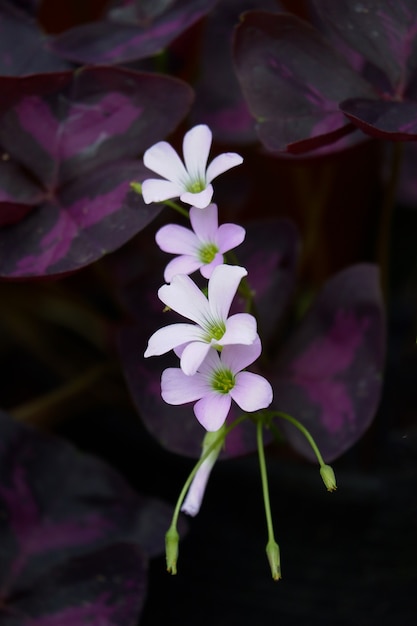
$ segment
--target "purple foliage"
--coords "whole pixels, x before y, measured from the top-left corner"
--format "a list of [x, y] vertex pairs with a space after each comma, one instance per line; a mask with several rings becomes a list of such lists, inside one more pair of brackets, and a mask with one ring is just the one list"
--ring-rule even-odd
[[0, 0], [0, 75], [5, 76], [18, 76], [34, 73], [58, 71], [71, 68], [70, 64], [47, 49], [47, 37], [41, 33], [35, 19], [31, 17], [18, 8], [15, 4], [20, 4], [22, 8], [31, 8], [32, 2], [24, 1], [12, 4], [7, 0]]
[[[412, 0], [382, 3], [371, 0], [355, 3], [346, 1], [314, 0], [313, 6], [334, 46], [317, 30], [292, 15], [257, 11], [248, 12], [236, 31], [234, 50], [236, 70], [244, 95], [255, 118], [260, 139], [270, 151], [304, 152], [334, 142], [357, 127], [369, 135], [398, 141], [415, 140], [417, 123], [417, 101], [415, 95], [417, 56], [417, 23]], [[351, 66], [352, 53], [357, 61]]]
[[[356, 442], [368, 428], [374, 415], [380, 398], [385, 356], [385, 315], [379, 284], [379, 273], [374, 265], [357, 265], [341, 272], [327, 282], [308, 314], [273, 362], [270, 375], [275, 391], [275, 408], [296, 417], [305, 425], [316, 440], [325, 459], [330, 461], [339, 456]], [[314, 459], [314, 455], [307, 441], [294, 427], [282, 421], [278, 424], [285, 432], [287, 438], [296, 449], [308, 458]]]
[[88, 264], [120, 246], [148, 224], [158, 214], [158, 208], [145, 206], [141, 198], [130, 189], [130, 181], [143, 179], [144, 168], [135, 157], [154, 141], [162, 138], [175, 127], [186, 112], [191, 101], [191, 90], [179, 80], [114, 68], [101, 67], [22, 78], [0, 78], [2, 93], [0, 97], [0, 143], [3, 150], [0, 215], [14, 206], [28, 216], [0, 233], [0, 275], [5, 277], [42, 276], [71, 272]]
[[86, 624], [102, 624], [106, 626], [134, 626], [142, 604], [146, 587], [146, 558], [162, 549], [163, 528], [168, 522], [168, 508], [158, 502], [138, 497], [116, 472], [97, 459], [81, 453], [68, 444], [17, 423], [4, 413], [0, 413], [0, 507], [2, 512], [0, 527], [2, 547], [0, 558], [1, 623], [7, 626], [47, 626], [69, 626], [81, 620]]
[[203, 46], [201, 56], [201, 68], [196, 85], [196, 101], [193, 111], [193, 118], [196, 123], [204, 122], [210, 126], [216, 139], [223, 142], [232, 142], [243, 143], [255, 140], [254, 122], [242, 95], [233, 65], [232, 56], [232, 35], [234, 26], [238, 23], [242, 12], [252, 9], [275, 10], [279, 9], [279, 3], [275, 0], [223, 0], [216, 5], [207, 18], [207, 23], [204, 33]]
[[64, 58], [79, 63], [104, 64], [123, 63], [152, 56], [160, 52], [189, 27], [211, 10], [218, 0], [177, 0], [173, 2], [143, 3], [141, 8], [135, 0], [125, 0], [114, 3], [103, 20], [75, 27], [57, 36], [50, 44], [51, 49]]

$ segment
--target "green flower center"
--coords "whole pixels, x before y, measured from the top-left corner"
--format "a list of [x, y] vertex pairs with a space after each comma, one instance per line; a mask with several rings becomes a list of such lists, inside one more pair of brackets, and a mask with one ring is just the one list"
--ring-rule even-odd
[[227, 369], [219, 369], [213, 373], [211, 384], [213, 390], [219, 393], [224, 394], [228, 394], [235, 384], [235, 377], [231, 371]]
[[204, 180], [199, 179], [199, 180], [194, 181], [190, 182], [187, 186], [187, 191], [191, 193], [198, 193], [202, 191], [206, 188], [206, 184]]
[[206, 327], [206, 335], [205, 340], [210, 343], [212, 339], [217, 341], [222, 338], [226, 330], [226, 325], [222, 322], [214, 322], [210, 324]]
[[202, 263], [207, 264], [211, 263], [215, 257], [218, 252], [218, 248], [215, 244], [211, 243], [207, 243], [199, 249], [198, 253], [199, 259]]

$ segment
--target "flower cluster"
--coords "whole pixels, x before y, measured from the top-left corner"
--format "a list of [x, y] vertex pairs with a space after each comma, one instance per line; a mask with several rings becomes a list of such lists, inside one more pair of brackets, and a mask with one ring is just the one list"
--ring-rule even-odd
[[[180, 360], [180, 367], [164, 370], [161, 381], [161, 395], [166, 403], [177, 405], [194, 402], [194, 414], [208, 432], [216, 432], [224, 425], [233, 399], [243, 411], [252, 412], [269, 406], [272, 400], [272, 387], [261, 375], [242, 371], [257, 359], [261, 352], [261, 343], [257, 331], [256, 319], [248, 313], [229, 314], [232, 302], [241, 281], [248, 274], [245, 268], [224, 263], [224, 254], [241, 243], [245, 236], [245, 229], [235, 224], [218, 224], [218, 207], [211, 203], [213, 192], [211, 182], [215, 176], [242, 162], [242, 157], [233, 153], [218, 155], [206, 169], [212, 134], [206, 125], [199, 125], [190, 130], [184, 137], [183, 147], [185, 166], [171, 145], [162, 141], [145, 151], [144, 165], [169, 180], [151, 179], [143, 181], [142, 190], [145, 202], [159, 201], [178, 196], [185, 202], [193, 204], [188, 213], [192, 230], [176, 224], [165, 225], [156, 233], [156, 241], [162, 250], [177, 255], [166, 267], [164, 277], [167, 283], [158, 290], [158, 297], [167, 307], [194, 323], [174, 323], [159, 329], [150, 337], [144, 357], [155, 356], [174, 350]], [[207, 297], [188, 275], [197, 270], [208, 280]]]
[[[172, 523], [166, 534], [166, 555], [168, 572], [176, 573], [179, 540], [177, 521], [180, 509], [193, 517], [199, 512], [209, 476], [230, 430], [252, 413], [269, 407], [273, 397], [272, 387], [265, 377], [245, 370], [259, 358], [262, 349], [255, 317], [249, 313], [230, 313], [233, 300], [248, 272], [244, 267], [229, 264], [225, 255], [244, 240], [245, 230], [237, 224], [219, 224], [217, 204], [212, 203], [213, 189], [211, 182], [217, 175], [242, 162], [242, 157], [233, 153], [219, 155], [207, 166], [212, 134], [206, 125], [198, 125], [185, 134], [183, 145], [184, 163], [168, 143], [160, 142], [148, 149], [144, 156], [144, 165], [166, 179], [147, 179], [140, 186], [145, 203], [167, 201], [184, 215], [185, 210], [170, 200], [177, 197], [191, 205], [188, 215], [191, 228], [175, 224], [164, 225], [156, 234], [156, 242], [162, 250], [175, 255], [165, 268], [164, 277], [166, 282], [158, 291], [159, 298], [166, 307], [185, 318], [185, 322], [169, 324], [159, 329], [150, 336], [144, 357], [161, 355], [173, 350], [179, 359], [179, 366], [164, 369], [161, 379], [161, 396], [166, 403], [173, 405], [192, 403], [195, 416], [206, 431], [203, 441], [201, 456], [185, 484], [174, 512]], [[268, 530], [267, 555], [274, 581], [280, 578], [280, 557], [272, 526], [263, 446], [262, 429], [268, 418], [268, 411], [256, 416], [257, 440]], [[336, 486], [333, 470], [325, 464], [312, 438], [303, 426], [291, 416], [273, 411], [296, 426], [308, 437], [320, 463], [322, 478], [328, 490], [334, 490]], [[245, 412], [231, 424], [226, 421], [233, 401]], [[189, 275], [197, 271], [208, 281], [203, 291]], [[251, 293], [245, 284], [245, 295]]]

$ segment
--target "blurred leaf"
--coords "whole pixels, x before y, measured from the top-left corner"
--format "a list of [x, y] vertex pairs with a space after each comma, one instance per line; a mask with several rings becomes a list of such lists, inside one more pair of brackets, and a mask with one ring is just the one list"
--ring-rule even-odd
[[191, 100], [191, 90], [187, 85], [175, 79], [109, 67], [102, 67], [23, 78], [0, 78], [0, 142], [4, 148], [0, 172], [0, 215], [15, 205], [35, 207], [23, 220], [0, 231], [0, 275], [10, 278], [51, 275], [70, 272], [89, 264], [122, 245], [143, 228], [159, 213], [159, 207], [145, 205], [140, 196], [131, 191], [129, 182], [146, 177], [144, 166], [135, 157], [150, 145], [172, 131], [187, 111]]
[[50, 44], [51, 49], [66, 59], [83, 64], [122, 63], [152, 56], [160, 52], [182, 33], [211, 10], [218, 0], [179, 0], [172, 2], [145, 3], [133, 0], [120, 0], [112, 5], [104, 20], [78, 26], [58, 35]]
[[303, 152], [333, 142], [353, 129], [339, 109], [339, 102], [352, 97], [373, 97], [374, 93], [370, 87], [330, 46], [323, 37], [308, 24], [289, 14], [276, 14], [259, 11], [252, 11], [245, 14], [236, 31], [234, 46], [234, 56], [237, 74], [250, 109], [257, 121], [257, 129], [260, 139], [269, 150], [276, 151]]
[[[379, 285], [379, 273], [375, 266], [366, 264], [353, 266], [339, 273], [326, 283], [314, 304], [294, 334], [272, 364], [270, 377], [274, 390], [274, 405], [276, 409], [292, 415], [306, 426], [315, 439], [325, 459], [330, 462], [351, 447], [365, 432], [374, 418], [381, 394], [385, 353], [385, 312]], [[279, 419], [278, 424], [293, 447], [309, 459], [315, 459], [313, 452], [302, 434], [291, 425]]]
[[67, 626], [80, 623], [108, 626], [134, 626], [145, 595], [147, 557], [163, 550], [163, 532], [160, 528], [169, 524], [169, 509], [161, 503], [139, 497], [116, 472], [97, 459], [79, 452], [67, 443], [20, 424], [0, 412], [0, 526], [1, 542], [0, 563], [1, 623], [10, 626]]
[[356, 3], [349, 0], [312, 0], [314, 6], [321, 19], [343, 40], [370, 63], [379, 68], [387, 76], [393, 95], [403, 95], [405, 87], [417, 68], [417, 19], [416, 6], [414, 0], [381, 1], [377, 0], [362, 0]]
[[13, 4], [5, 0], [0, 0], [0, 76], [18, 76], [27, 74], [65, 70], [71, 68], [70, 64], [47, 49], [47, 37], [41, 33], [37, 21], [15, 5], [20, 5], [22, 9], [35, 10], [38, 3], [27, 0], [20, 0]]

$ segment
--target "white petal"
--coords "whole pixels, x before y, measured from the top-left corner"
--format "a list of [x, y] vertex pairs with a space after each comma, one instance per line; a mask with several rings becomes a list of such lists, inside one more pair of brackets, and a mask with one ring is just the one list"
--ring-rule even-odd
[[161, 379], [161, 395], [164, 401], [172, 405], [179, 405], [195, 401], [208, 394], [208, 386], [204, 378], [198, 374], [193, 377], [186, 376], [180, 368], [169, 368], [163, 371]]
[[200, 180], [205, 181], [206, 177], [206, 168], [212, 140], [212, 135], [211, 131], [207, 125], [202, 124], [194, 127], [185, 134], [183, 142], [183, 155], [186, 168], [192, 181]]
[[205, 396], [194, 405], [194, 412], [198, 420], [206, 430], [211, 432], [216, 431], [224, 424], [231, 406], [231, 397], [227, 394], [220, 394], [213, 392]]
[[257, 335], [253, 343], [249, 345], [228, 345], [223, 348], [222, 353], [222, 362], [227, 367], [235, 374], [236, 374], [257, 360], [261, 353], [262, 348], [260, 340]]
[[179, 197], [182, 192], [182, 188], [175, 183], [174, 183], [160, 179], [147, 179], [142, 184], [142, 196], [145, 204], [149, 204], [152, 202], [162, 202], [168, 199]]
[[199, 371], [207, 377], [211, 379], [213, 370], [216, 370], [222, 366], [222, 363], [220, 359], [220, 354], [215, 348], [211, 347], [206, 356], [199, 369]]
[[245, 411], [252, 412], [263, 408], [267, 408], [271, 403], [273, 398], [273, 392], [270, 383], [262, 376], [249, 372], [241, 372], [236, 377], [236, 384], [230, 392], [231, 396], [241, 409]]
[[171, 324], [156, 331], [149, 339], [147, 348], [144, 354], [145, 358], [152, 356], [159, 356], [180, 345], [192, 341], [201, 340], [202, 332], [198, 326], [191, 324]]
[[205, 342], [192, 342], [187, 345], [182, 352], [180, 365], [182, 370], [186, 375], [191, 376], [196, 373], [210, 349], [210, 344]]
[[155, 235], [155, 239], [158, 245], [163, 251], [174, 254], [196, 255], [201, 244], [197, 236], [189, 229], [176, 224], [168, 224], [159, 229]]
[[226, 324], [226, 330], [223, 336], [219, 341], [219, 345], [226, 346], [232, 344], [240, 344], [249, 345], [253, 343], [257, 337], [257, 327], [256, 318], [250, 314], [240, 313], [241, 314], [236, 314], [227, 319]]
[[188, 179], [188, 175], [183, 163], [177, 153], [171, 145], [164, 141], [157, 143], [145, 151], [143, 158], [144, 165], [149, 169], [170, 181], [174, 182], [184, 187]]
[[200, 271], [203, 277], [207, 279], [209, 279], [211, 276], [213, 272], [216, 267], [223, 264], [224, 260], [223, 254], [219, 253], [218, 252], [215, 256], [215, 257], [211, 263], [207, 264], [201, 264]]
[[204, 190], [198, 193], [185, 192], [180, 195], [180, 199], [185, 203], [195, 206], [199, 209], [203, 209], [207, 207], [210, 203], [213, 195], [213, 188], [211, 184], [208, 184]]
[[240, 226], [235, 224], [228, 224], [223, 224], [219, 227], [217, 232], [215, 241], [218, 247], [220, 252], [224, 253], [238, 246], [244, 241], [246, 232], [244, 228]]
[[198, 239], [202, 242], [214, 242], [218, 228], [218, 210], [216, 204], [211, 204], [203, 209], [192, 207], [189, 212], [190, 221], [193, 229]]
[[237, 266], [225, 265], [219, 265], [213, 272], [208, 284], [208, 297], [212, 313], [215, 319], [225, 321], [229, 312], [231, 304], [237, 290], [242, 277], [246, 276], [247, 272], [245, 268]]
[[210, 311], [209, 304], [205, 296], [195, 284], [192, 279], [185, 275], [177, 275], [173, 277], [171, 284], [162, 286], [158, 291], [158, 296], [165, 305], [187, 318], [192, 320], [201, 326], [205, 325], [210, 316]]
[[179, 274], [190, 274], [199, 269], [203, 265], [196, 257], [185, 255], [175, 257], [175, 258], [167, 264], [164, 273], [164, 280], [168, 283], [170, 283], [174, 277]]
[[243, 159], [239, 154], [235, 153], [224, 153], [217, 156], [209, 165], [207, 169], [206, 175], [206, 179], [207, 183], [211, 183], [213, 179], [222, 173], [242, 163]]

